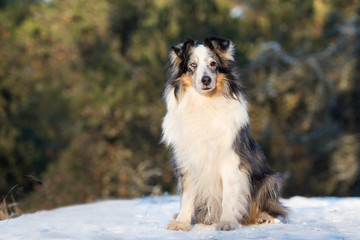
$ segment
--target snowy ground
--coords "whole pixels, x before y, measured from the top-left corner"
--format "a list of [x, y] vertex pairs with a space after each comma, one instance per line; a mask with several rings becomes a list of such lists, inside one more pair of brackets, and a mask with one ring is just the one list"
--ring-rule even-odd
[[152, 197], [130, 200], [117, 200], [105, 201], [89, 204], [65, 207], [49, 211], [42, 211], [32, 214], [25, 214], [18, 218], [0, 221], [0, 240], [24, 239], [45, 240], [64, 239], [97, 240], [130, 239], [256, 239], [262, 238], [269, 239], [360, 239], [360, 198], [310, 198], [296, 197], [281, 201], [291, 210], [289, 223], [282, 224], [243, 227], [235, 231], [225, 232], [216, 231], [214, 226], [197, 225], [189, 232], [176, 232], [166, 230], [166, 225], [179, 208], [179, 196], [166, 196], [162, 197]]

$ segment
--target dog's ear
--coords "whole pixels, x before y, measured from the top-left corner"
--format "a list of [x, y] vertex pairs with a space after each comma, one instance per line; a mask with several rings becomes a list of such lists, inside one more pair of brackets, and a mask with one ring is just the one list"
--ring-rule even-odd
[[219, 55], [219, 57], [220, 57], [225, 60], [234, 60], [233, 54], [233, 50], [234, 46], [231, 40], [219, 38], [217, 37], [208, 37], [204, 39], [204, 44], [208, 47], [213, 51]]
[[173, 63], [179, 62], [185, 59], [189, 52], [194, 46], [195, 42], [191, 39], [188, 39], [183, 42], [176, 44], [171, 47], [172, 51], [170, 53], [170, 58]]

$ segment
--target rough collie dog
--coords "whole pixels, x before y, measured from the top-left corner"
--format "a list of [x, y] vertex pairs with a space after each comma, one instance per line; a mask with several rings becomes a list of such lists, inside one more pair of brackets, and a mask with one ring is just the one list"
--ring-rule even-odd
[[251, 136], [249, 132], [249, 118], [247, 110], [247, 104], [241, 84], [237, 80], [233, 70], [234, 65], [233, 48], [233, 43], [229, 40], [212, 37], [205, 39], [203, 44], [196, 44], [193, 40], [189, 39], [173, 46], [170, 52], [169, 68], [171, 72], [171, 76], [166, 85], [164, 95], [167, 108], [167, 112], [162, 125], [164, 142], [173, 149], [174, 157], [172, 162], [175, 170], [181, 195], [181, 209], [175, 220], [171, 221], [167, 228], [171, 230], [189, 230], [192, 224], [198, 223], [209, 224], [217, 224], [217, 230], [232, 230], [241, 225], [271, 223], [279, 216], [286, 217], [286, 210], [279, 202], [279, 196], [281, 188], [281, 176], [270, 169], [265, 160], [263, 152]]

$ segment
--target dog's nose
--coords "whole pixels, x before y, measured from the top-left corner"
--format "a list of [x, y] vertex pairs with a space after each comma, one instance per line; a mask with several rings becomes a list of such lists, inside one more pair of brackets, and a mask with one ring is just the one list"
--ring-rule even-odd
[[204, 85], [207, 86], [211, 83], [211, 78], [208, 76], [203, 76], [201, 80]]

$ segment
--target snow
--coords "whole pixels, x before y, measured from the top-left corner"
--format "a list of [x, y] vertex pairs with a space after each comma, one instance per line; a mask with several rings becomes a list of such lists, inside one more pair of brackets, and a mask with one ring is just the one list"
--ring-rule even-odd
[[190, 232], [174, 231], [166, 230], [167, 223], [179, 209], [179, 196], [164, 196], [160, 197], [148, 197], [130, 200], [110, 200], [81, 205], [70, 206], [48, 211], [41, 211], [31, 214], [25, 214], [17, 218], [0, 221], [0, 240], [32, 239], [37, 240], [58, 240], [77, 239], [81, 240], [146, 239], [258, 239], [360, 239], [360, 198], [337, 198], [333, 197], [317, 198], [294, 197], [282, 200], [283, 204], [289, 208], [290, 212], [289, 222], [283, 224], [261, 225], [242, 227], [237, 230], [228, 232], [216, 231], [215, 226], [195, 225]]

